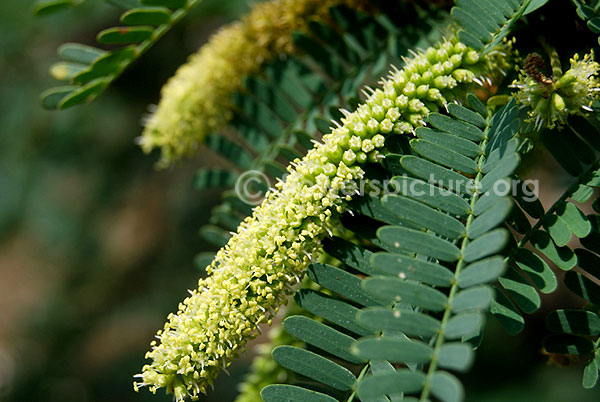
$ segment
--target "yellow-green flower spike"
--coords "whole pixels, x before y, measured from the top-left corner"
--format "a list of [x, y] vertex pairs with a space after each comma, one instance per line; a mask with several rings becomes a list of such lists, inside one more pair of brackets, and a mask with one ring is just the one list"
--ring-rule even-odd
[[[458, 94], [459, 87], [465, 94], [465, 84], [479, 83], [490, 70], [505, 65], [497, 63], [507, 55], [497, 51], [483, 57], [452, 38], [407, 61], [404, 69], [392, 71], [390, 77], [381, 81], [381, 88], [372, 91], [364, 103], [353, 114], [345, 111], [340, 125], [329, 133], [302, 160], [296, 159], [288, 168], [289, 174], [244, 221], [207, 269], [208, 277], [199, 281], [199, 286], [179, 307], [177, 314], [171, 314], [146, 357], [153, 360], [145, 366], [136, 387], [147, 386], [154, 392], [162, 386], [179, 401], [188, 396], [194, 399], [212, 385], [215, 378], [258, 332], [258, 325], [270, 321], [308, 266], [321, 252], [320, 240], [334, 229], [337, 215], [345, 211], [345, 205], [354, 193], [350, 191], [365, 174], [361, 164], [368, 160], [377, 162], [383, 155], [386, 132], [406, 133], [423, 124], [431, 109], [441, 106]], [[428, 99], [430, 91], [437, 90], [434, 101]]]
[[241, 88], [243, 79], [247, 76], [258, 71], [263, 63], [294, 51], [291, 36], [293, 31], [305, 29], [308, 20], [325, 20], [330, 7], [339, 4], [346, 4], [352, 8], [366, 9], [368, 0], [272, 0], [256, 4], [250, 14], [241, 20], [224, 27], [180, 68], [162, 89], [159, 105], [146, 122], [144, 131], [140, 139], [140, 145], [146, 153], [158, 147], [162, 153], [161, 165], [165, 166], [184, 155], [192, 154], [202, 145], [208, 133], [221, 129], [232, 117], [232, 94]]
[[560, 129], [567, 121], [568, 115], [584, 115], [592, 110], [591, 105], [599, 98], [600, 84], [598, 77], [598, 72], [600, 65], [594, 61], [593, 51], [581, 58], [577, 53], [570, 61], [570, 69], [563, 74], [556, 53], [550, 51], [553, 74], [551, 78], [546, 77], [538, 70], [544, 66], [543, 58], [536, 54], [531, 54], [526, 58], [525, 65], [518, 78], [511, 86], [519, 90], [514, 95], [517, 101], [528, 108], [529, 121], [534, 123], [536, 129], [548, 128], [552, 129], [556, 127]]

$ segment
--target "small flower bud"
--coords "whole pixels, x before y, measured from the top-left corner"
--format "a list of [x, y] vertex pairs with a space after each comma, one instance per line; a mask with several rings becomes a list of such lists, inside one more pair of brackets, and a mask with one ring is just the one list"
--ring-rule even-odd
[[380, 124], [380, 131], [385, 134], [386, 134], [390, 133], [393, 129], [394, 124], [393, 123], [391, 120], [386, 118]]

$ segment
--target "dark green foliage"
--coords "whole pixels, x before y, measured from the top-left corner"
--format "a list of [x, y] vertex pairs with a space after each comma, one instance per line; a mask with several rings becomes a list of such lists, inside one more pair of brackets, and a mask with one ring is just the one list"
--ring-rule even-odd
[[[599, 233], [597, 214], [586, 215], [582, 211], [582, 204], [593, 202], [594, 189], [600, 186], [598, 179], [600, 164], [597, 153], [593, 152], [599, 131], [590, 122], [596, 121], [593, 117], [587, 122], [580, 118], [573, 119], [573, 124], [561, 131], [543, 131], [540, 135], [543, 146], [566, 172], [572, 176], [574, 181], [559, 199], [546, 211], [533, 193], [527, 189], [528, 197], [520, 190], [514, 194], [515, 205], [509, 225], [518, 233], [509, 256], [509, 271], [499, 279], [499, 287], [491, 310], [509, 333], [521, 332], [527, 319], [519, 311], [530, 314], [540, 309], [541, 299], [538, 292], [549, 294], [558, 288], [558, 281], [547, 260], [566, 272], [563, 282], [566, 288], [587, 302], [589, 311], [577, 310], [557, 310], [548, 315], [548, 329], [565, 335], [550, 335], [544, 342], [544, 346], [549, 353], [588, 355], [588, 365], [585, 371], [584, 383], [587, 388], [592, 387], [598, 377], [590, 372], [597, 367], [594, 359], [598, 352], [597, 334], [593, 333], [600, 301], [600, 286], [595, 282], [600, 276], [597, 264], [600, 259], [597, 254]], [[574, 247], [574, 240], [579, 240], [580, 247]], [[531, 226], [526, 216], [535, 223]], [[525, 248], [530, 245], [534, 248]]]
[[34, 11], [36, 15], [41, 16], [48, 15], [67, 8], [77, 6], [85, 0], [38, 0], [34, 6]]
[[269, 385], [261, 391], [261, 396], [266, 402], [273, 401], [291, 400], [301, 402], [333, 402], [337, 401], [335, 398], [318, 392], [295, 386], [279, 384], [280, 385]]
[[[52, 68], [55, 78], [71, 83], [73, 86], [52, 88], [41, 94], [40, 99], [42, 106], [48, 109], [65, 109], [94, 99], [132, 64], [136, 60], [194, 7], [200, 0], [114, 0], [109, 2], [126, 9], [120, 18], [124, 26], [104, 29], [97, 36], [97, 40], [100, 44], [119, 45], [130, 45], [109, 51], [79, 44], [66, 44], [59, 47], [58, 53], [68, 64], [62, 62], [55, 64]], [[36, 14], [45, 14], [83, 2], [75, 0], [40, 0], [36, 9]]]
[[462, 29], [459, 33], [459, 37], [462, 42], [475, 49], [485, 53], [489, 51], [501, 42], [508, 34], [513, 24], [523, 16], [529, 14], [545, 4], [549, 0], [457, 0], [456, 5], [452, 11], [452, 15], [457, 23]]
[[[577, 13], [582, 20], [584, 20], [587, 26], [592, 32], [596, 34], [600, 34], [600, 14], [599, 5], [600, 3], [596, 0], [589, 1], [577, 0], [571, 0], [577, 8]], [[598, 40], [600, 44], [600, 36]]]

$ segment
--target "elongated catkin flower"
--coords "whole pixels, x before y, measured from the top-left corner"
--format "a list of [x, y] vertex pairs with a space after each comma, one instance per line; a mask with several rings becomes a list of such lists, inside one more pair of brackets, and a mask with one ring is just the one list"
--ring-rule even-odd
[[161, 164], [165, 166], [183, 155], [196, 151], [208, 133], [222, 128], [232, 117], [232, 94], [242, 86], [242, 80], [247, 76], [258, 71], [263, 63], [293, 51], [291, 32], [305, 28], [308, 20], [325, 20], [330, 7], [339, 4], [346, 4], [354, 8], [367, 9], [368, 0], [273, 0], [255, 5], [251, 13], [241, 20], [223, 28], [204, 46], [183, 65], [162, 89], [161, 100], [156, 110], [148, 119], [139, 143], [146, 152], [159, 147], [162, 152]]
[[409, 60], [403, 70], [393, 72], [353, 113], [346, 112], [340, 127], [334, 129], [301, 160], [297, 159], [288, 168], [289, 174], [250, 216], [244, 220], [224, 248], [218, 251], [214, 261], [207, 269], [209, 277], [200, 280], [198, 288], [180, 305], [177, 314], [171, 314], [147, 356], [152, 362], [144, 367], [137, 386], [149, 386], [151, 391], [164, 386], [179, 401], [188, 396], [195, 398], [210, 386], [220, 370], [228, 366], [248, 340], [256, 336], [258, 325], [271, 319], [306, 269], [307, 265], [321, 253], [320, 241], [334, 228], [336, 216], [345, 210], [345, 204], [352, 196], [346, 193], [353, 183], [365, 175], [361, 164], [381, 159], [386, 133], [408, 133], [422, 124], [426, 115], [458, 94], [458, 86], [479, 82], [484, 74], [503, 65], [506, 54], [496, 51], [483, 58], [454, 39], [433, 47]]
[[[567, 121], [568, 116], [574, 114], [583, 115], [587, 112], [592, 111], [591, 107], [594, 101], [599, 98], [600, 84], [598, 77], [599, 64], [593, 60], [594, 56], [593, 51], [581, 58], [577, 53], [570, 61], [570, 69], [563, 74], [556, 53], [552, 53], [553, 74], [552, 78], [546, 78], [539, 72], [538, 68], [543, 66], [543, 61], [539, 55], [531, 55], [527, 57], [526, 64], [519, 77], [510, 87], [519, 89], [515, 94], [517, 101], [528, 108], [529, 121], [533, 122], [538, 130], [546, 127], [551, 129], [555, 127], [561, 128]], [[535, 65], [531, 66], [531, 60], [535, 60]]]

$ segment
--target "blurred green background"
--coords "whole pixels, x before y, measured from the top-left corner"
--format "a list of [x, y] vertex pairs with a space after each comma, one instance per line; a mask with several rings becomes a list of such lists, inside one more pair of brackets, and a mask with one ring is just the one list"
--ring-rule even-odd
[[[207, 162], [205, 157], [189, 160], [163, 172], [153, 169], [158, 155], [144, 155], [134, 143], [141, 131], [140, 122], [149, 105], [158, 102], [160, 87], [190, 55], [222, 24], [238, 17], [251, 6], [247, 1], [206, 0], [94, 103], [61, 112], [42, 111], [36, 99], [41, 91], [55, 84], [46, 71], [57, 58], [55, 49], [66, 40], [92, 44], [97, 32], [116, 23], [120, 11], [100, 0], [89, 0], [80, 7], [40, 19], [32, 16], [32, 0], [1, 0], [0, 5], [0, 401], [171, 401], [161, 391], [156, 397], [143, 389], [138, 395], [132, 391], [132, 376], [140, 370], [149, 343], [166, 316], [195, 284], [201, 272], [193, 265], [193, 256], [206, 249], [196, 230], [208, 220], [207, 212], [218, 200], [217, 193], [194, 191], [191, 182], [196, 169]], [[581, 363], [566, 369], [547, 364], [538, 345], [544, 333], [543, 312], [533, 318], [526, 333], [514, 339], [504, 335], [492, 319], [475, 367], [465, 379], [470, 401], [600, 401], [600, 393], [581, 389]], [[236, 396], [236, 386], [246, 371], [251, 357], [247, 355], [231, 367], [231, 376], [221, 375], [215, 390], [202, 401], [231, 401]]]

